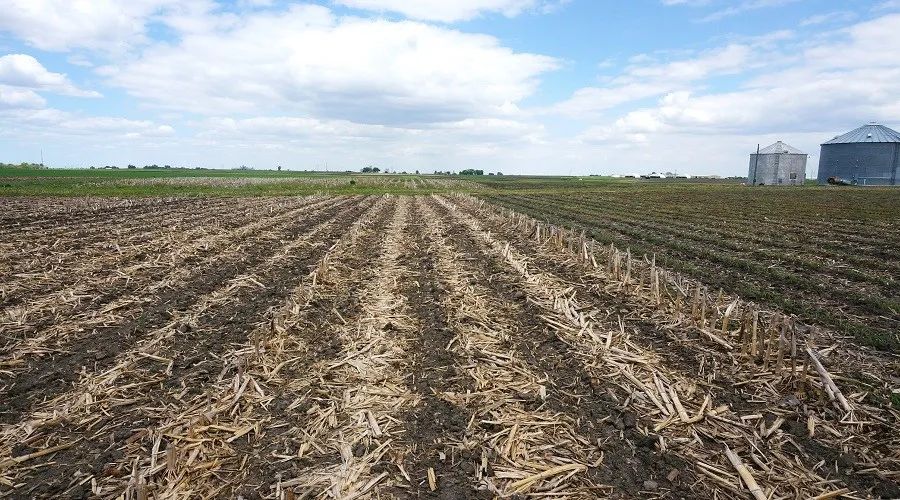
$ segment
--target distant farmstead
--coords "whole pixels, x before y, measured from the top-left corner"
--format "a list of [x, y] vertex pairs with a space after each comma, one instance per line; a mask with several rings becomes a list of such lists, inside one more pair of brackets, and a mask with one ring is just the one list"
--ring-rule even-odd
[[758, 152], [750, 155], [748, 182], [753, 185], [800, 185], [804, 184], [806, 177], [807, 154], [781, 141], [779, 141], [762, 149]]
[[900, 180], [900, 133], [882, 125], [870, 123], [822, 144], [817, 181], [821, 183], [865, 185], [897, 185]]

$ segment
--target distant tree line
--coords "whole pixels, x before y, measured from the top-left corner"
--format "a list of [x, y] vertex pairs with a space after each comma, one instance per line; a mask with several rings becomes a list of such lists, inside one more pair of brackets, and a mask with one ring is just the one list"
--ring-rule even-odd
[[378, 173], [381, 171], [379, 167], [376, 167], [368, 166], [361, 169], [362, 174], [363, 173]]
[[[480, 169], [464, 169], [458, 173], [451, 171], [441, 171], [437, 170], [433, 173], [436, 175], [448, 175], [446, 176], [455, 175], [485, 175], [484, 171]], [[496, 174], [492, 173], [486, 174], [491, 176], [496, 175], [503, 176], [502, 172], [497, 172]]]
[[19, 164], [14, 164], [0, 163], [0, 168], [10, 168], [33, 169], [45, 169], [46, 167], [42, 164], [23, 162]]

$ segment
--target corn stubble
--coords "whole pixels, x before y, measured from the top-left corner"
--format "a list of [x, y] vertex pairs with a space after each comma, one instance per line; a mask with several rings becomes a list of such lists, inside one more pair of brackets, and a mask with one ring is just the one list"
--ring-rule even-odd
[[[4, 261], [0, 390], [21, 403], [0, 430], [0, 496], [127, 498], [404, 498], [447, 494], [461, 483], [483, 498], [662, 498], [690, 494], [706, 498], [861, 498], [891, 495], [900, 480], [900, 444], [896, 435], [897, 409], [873, 399], [871, 386], [855, 374], [888, 380], [897, 362], [853, 345], [834, 332], [714, 289], [657, 265], [656, 258], [596, 243], [579, 230], [551, 225], [467, 196], [395, 196], [213, 201], [164, 200], [131, 205], [135, 221], [103, 220], [101, 201], [60, 203], [29, 219], [30, 205], [8, 202], [32, 228], [55, 216], [74, 220], [35, 232], [29, 248], [56, 248], [57, 267], [41, 259]], [[422, 391], [410, 361], [428, 324], [426, 313], [441, 316], [450, 331], [443, 358], [457, 377]], [[430, 398], [444, 402], [467, 423], [442, 435], [410, 434], [411, 416]], [[522, 347], [536, 327], [557, 342], [555, 350], [578, 375], [574, 382]], [[428, 255], [440, 299], [417, 304], [406, 283], [418, 272], [413, 255]], [[128, 323], [122, 343], [91, 362], [73, 356], [104, 328]], [[158, 302], [166, 290], [206, 290], [170, 310]], [[40, 376], [62, 366], [71, 371], [67, 384], [47, 384]], [[29, 241], [28, 231], [3, 228], [1, 246], [12, 249], [14, 239]], [[155, 323], [140, 320], [150, 310], [167, 310]], [[211, 277], [218, 280], [204, 287], [183, 286]], [[168, 218], [179, 221], [166, 227], [147, 222]], [[92, 244], [79, 246], [74, 240], [88, 233]], [[651, 462], [672, 464], [660, 475]], [[610, 471], [626, 470], [628, 478], [611, 478]], [[19, 396], [27, 380], [34, 395]], [[420, 468], [410, 457], [432, 460]], [[265, 295], [281, 284], [283, 294]]]

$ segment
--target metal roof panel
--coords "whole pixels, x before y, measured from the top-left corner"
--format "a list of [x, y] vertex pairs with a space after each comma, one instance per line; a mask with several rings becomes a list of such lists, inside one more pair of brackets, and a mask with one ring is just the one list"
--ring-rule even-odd
[[824, 143], [825, 144], [862, 143], [891, 143], [900, 142], [900, 133], [885, 126], [879, 124], [869, 123], [849, 132], [838, 136], [831, 140]]
[[760, 150], [758, 154], [806, 154], [799, 150], [781, 141], [775, 143]]

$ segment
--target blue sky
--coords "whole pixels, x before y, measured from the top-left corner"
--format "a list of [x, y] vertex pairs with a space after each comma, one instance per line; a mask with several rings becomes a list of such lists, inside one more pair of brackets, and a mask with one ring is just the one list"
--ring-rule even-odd
[[0, 0], [0, 162], [37, 161], [42, 148], [50, 166], [161, 164], [226, 168], [241, 165], [268, 167], [354, 169], [370, 164], [398, 170], [456, 170], [473, 167], [510, 173], [603, 174], [669, 170], [692, 174], [742, 175], [755, 145], [783, 140], [811, 154], [809, 173], [814, 175], [819, 143], [871, 120], [900, 126], [900, 17], [900, 1], [758, 0], [642, 0], [627, 2], [591, 0], [343, 0], [308, 2], [265, 0], [150, 0], [73, 2], [66, 0]]

